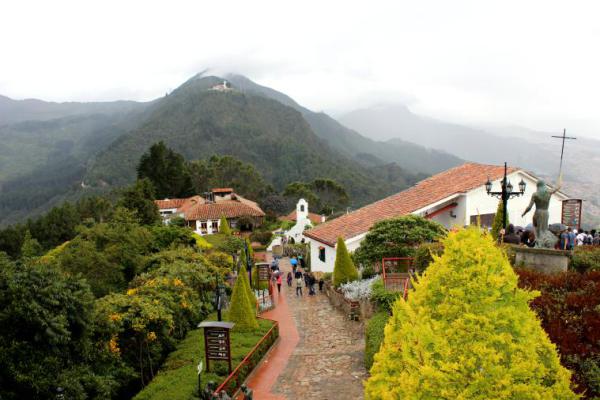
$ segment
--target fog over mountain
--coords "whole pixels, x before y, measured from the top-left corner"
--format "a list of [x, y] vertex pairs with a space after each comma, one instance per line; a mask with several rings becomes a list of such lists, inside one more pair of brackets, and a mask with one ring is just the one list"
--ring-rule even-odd
[[[407, 106], [400, 104], [381, 104], [373, 107], [359, 109], [342, 115], [338, 119], [341, 123], [375, 140], [383, 140], [393, 144], [401, 140], [444, 151], [466, 160], [484, 163], [502, 164], [504, 162], [527, 169], [551, 182], [556, 182], [557, 178], [562, 140], [551, 137], [563, 132], [541, 132], [522, 127], [510, 126], [489, 126], [482, 128], [454, 124], [415, 114]], [[566, 141], [565, 147], [563, 173], [564, 189], [571, 196], [584, 199], [584, 222], [596, 224], [600, 221], [600, 172], [600, 141], [579, 136], [578, 139]]]

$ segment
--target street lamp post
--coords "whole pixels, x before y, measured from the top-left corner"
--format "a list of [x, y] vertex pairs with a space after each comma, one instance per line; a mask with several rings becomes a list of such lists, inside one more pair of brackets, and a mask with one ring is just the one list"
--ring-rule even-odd
[[497, 197], [502, 200], [503, 208], [503, 229], [506, 229], [507, 223], [507, 204], [509, 199], [513, 197], [517, 197], [523, 195], [526, 188], [526, 184], [522, 178], [518, 185], [519, 187], [519, 192], [513, 192], [513, 186], [507, 178], [507, 164], [505, 161], [504, 166], [504, 174], [503, 178], [501, 182], [501, 191], [497, 192], [492, 192], [492, 183], [489, 178], [485, 184], [487, 194], [491, 196]]

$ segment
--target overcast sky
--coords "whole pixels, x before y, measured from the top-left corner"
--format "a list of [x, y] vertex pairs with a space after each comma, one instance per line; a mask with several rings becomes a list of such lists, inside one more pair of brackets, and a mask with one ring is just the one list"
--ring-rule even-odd
[[423, 1], [354, 2], [346, 1], [161, 1], [33, 1], [15, 0], [0, 2], [0, 94], [19, 99], [32, 97], [56, 101], [92, 101], [122, 99], [150, 100], [172, 90], [195, 73], [206, 68], [241, 73], [258, 82], [284, 92], [311, 109], [335, 114], [382, 102], [404, 102], [415, 112], [447, 120], [477, 124], [514, 124], [541, 130], [560, 131], [564, 126], [572, 133], [600, 138], [599, 94], [600, 90], [600, 1]]

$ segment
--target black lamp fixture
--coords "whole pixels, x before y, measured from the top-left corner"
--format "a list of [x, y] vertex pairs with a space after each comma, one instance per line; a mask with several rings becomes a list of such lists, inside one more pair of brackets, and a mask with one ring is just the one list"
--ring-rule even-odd
[[514, 188], [512, 184], [507, 178], [507, 164], [505, 161], [504, 166], [504, 174], [503, 178], [501, 182], [501, 191], [497, 192], [493, 192], [492, 189], [493, 185], [488, 176], [487, 182], [485, 184], [486, 191], [488, 195], [500, 198], [503, 203], [503, 212], [504, 216], [503, 221], [503, 228], [506, 229], [507, 221], [507, 204], [509, 199], [513, 197], [517, 197], [523, 195], [526, 189], [526, 183], [522, 178], [518, 185], [519, 187], [519, 192], [513, 192]]

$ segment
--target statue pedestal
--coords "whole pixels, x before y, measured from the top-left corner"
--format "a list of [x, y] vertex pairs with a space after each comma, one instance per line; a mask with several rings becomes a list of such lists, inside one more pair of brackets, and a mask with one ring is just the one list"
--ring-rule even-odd
[[556, 250], [552, 249], [533, 248], [517, 246], [511, 246], [515, 252], [515, 266], [529, 268], [544, 273], [549, 274], [561, 272], [566, 272], [568, 268], [569, 256], [567, 251]]

